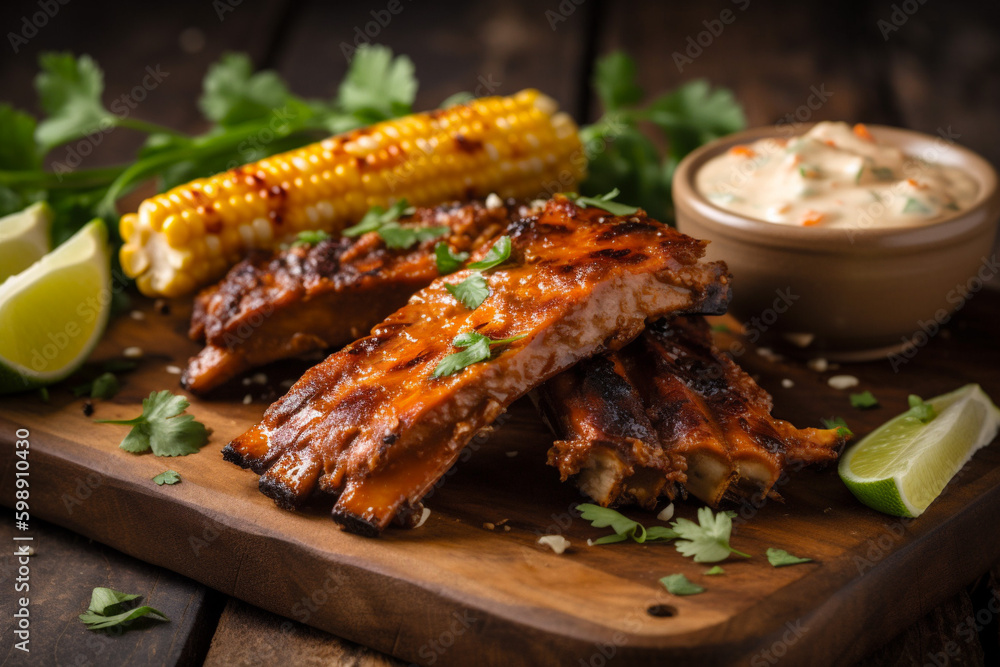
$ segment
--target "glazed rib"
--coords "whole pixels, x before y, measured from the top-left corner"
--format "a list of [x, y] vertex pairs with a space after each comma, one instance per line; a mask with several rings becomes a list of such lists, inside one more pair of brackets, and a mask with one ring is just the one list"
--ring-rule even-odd
[[463, 205], [452, 204], [434, 209], [420, 209], [401, 222], [418, 226], [446, 226], [452, 230], [448, 236], [423, 242], [408, 249], [390, 250], [376, 232], [353, 238], [326, 239], [313, 246], [294, 247], [275, 253], [259, 252], [236, 265], [220, 283], [201, 292], [196, 300], [189, 336], [205, 342], [205, 348], [190, 360], [181, 383], [195, 393], [205, 393], [248, 369], [281, 359], [344, 344], [358, 338], [438, 276], [433, 248], [439, 240], [447, 241], [454, 252], [468, 252], [503, 229], [516, 209], [503, 206], [489, 208], [475, 202]]
[[[540, 213], [514, 222], [507, 231], [512, 243], [511, 259], [484, 274], [491, 293], [475, 311], [460, 305], [444, 287], [472, 275], [468, 269], [434, 281], [365, 337], [334, 354], [308, 372], [266, 412], [261, 422], [224, 448], [225, 458], [261, 474], [260, 489], [284, 507], [296, 507], [317, 488], [338, 496], [332, 517], [349, 531], [376, 535], [399, 513], [406, 514], [419, 507], [419, 500], [449, 468], [472, 437], [487, 426], [515, 399], [583, 359], [604, 351], [618, 349], [640, 334], [647, 320], [728, 300], [729, 282], [724, 264], [700, 262], [705, 245], [643, 215], [616, 217], [601, 210], [580, 208], [559, 195]], [[456, 351], [452, 339], [470, 331], [497, 339], [524, 337], [494, 351], [492, 358], [445, 377], [431, 377], [440, 360]], [[485, 246], [472, 255], [474, 261], [486, 255]]]

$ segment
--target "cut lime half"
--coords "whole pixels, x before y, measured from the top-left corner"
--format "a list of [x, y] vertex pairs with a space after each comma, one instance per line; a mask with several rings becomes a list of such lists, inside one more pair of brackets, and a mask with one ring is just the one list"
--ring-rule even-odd
[[1000, 411], [978, 384], [970, 384], [952, 392], [926, 401], [935, 409], [936, 417], [925, 423], [908, 411], [886, 422], [847, 451], [839, 463], [840, 477], [856, 497], [866, 505], [887, 514], [906, 517], [918, 517], [939, 496], [948, 483], [977, 450], [990, 443], [1000, 427]]
[[81, 365], [98, 341], [106, 325], [111, 304], [110, 261], [106, 227], [101, 220], [93, 220], [55, 250], [0, 285], [0, 376], [0, 394], [16, 392], [52, 383], [64, 378]]
[[10, 277], [28, 268], [50, 251], [51, 239], [52, 210], [46, 202], [40, 202], [30, 206], [22, 211], [0, 218], [0, 284]]

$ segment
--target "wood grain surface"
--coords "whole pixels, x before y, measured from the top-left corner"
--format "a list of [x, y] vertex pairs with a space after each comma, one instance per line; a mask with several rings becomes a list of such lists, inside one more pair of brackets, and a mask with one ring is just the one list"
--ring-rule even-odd
[[[167, 460], [117, 449], [126, 427], [93, 424], [65, 387], [56, 387], [48, 404], [31, 395], [6, 399], [0, 409], [0, 439], [7, 441], [17, 426], [32, 431], [32, 513], [265, 609], [414, 662], [463, 665], [485, 651], [512, 664], [563, 662], [610, 651], [633, 662], [650, 664], [669, 658], [726, 663], [749, 659], [779, 642], [789, 654], [818, 665], [859, 658], [986, 570], [1000, 556], [1000, 534], [981, 530], [1000, 509], [1000, 450], [992, 446], [978, 454], [943, 496], [917, 521], [896, 521], [858, 505], [831, 470], [799, 472], [779, 487], [784, 501], [742, 508], [733, 546], [755, 557], [727, 564], [725, 577], [704, 578], [704, 567], [682, 558], [668, 545], [586, 546], [586, 541], [604, 533], [575, 518], [572, 507], [582, 499], [543, 462], [551, 439], [525, 400], [515, 405], [491, 438], [476, 442], [426, 502], [433, 514], [420, 530], [393, 530], [373, 541], [337, 531], [321, 506], [297, 514], [278, 510], [256, 490], [256, 476], [223, 462], [217, 450], [258, 418], [284, 378], [295, 377], [294, 365], [267, 368], [268, 385], [236, 383], [218, 400], [194, 400], [190, 412], [212, 429], [212, 440], [200, 454]], [[988, 315], [1000, 302], [995, 293], [982, 293], [967, 306], [945, 336], [937, 338], [895, 374], [886, 361], [849, 367], [882, 402], [879, 410], [852, 411], [845, 392], [828, 388], [826, 378], [797, 361], [774, 360], [749, 348], [738, 359], [776, 396], [776, 414], [806, 426], [837, 413], [861, 434], [903, 409], [908, 392], [932, 396], [968, 381], [980, 381], [991, 395], [999, 395], [997, 336], [997, 324]], [[113, 358], [126, 346], [139, 345], [146, 354], [114, 400], [97, 403], [94, 418], [131, 418], [148, 392], [177, 385], [165, 366], [182, 363], [197, 348], [183, 337], [187, 314], [179, 303], [165, 316], [143, 303], [144, 319], [116, 319], [94, 359]], [[659, 577], [678, 571], [710, 588], [703, 596], [671, 597], [658, 583]], [[762, 555], [772, 545], [815, 559], [815, 563], [775, 570]], [[563, 533], [574, 545], [561, 557], [535, 544], [540, 534]], [[1, 498], [12, 498], [12, 447], [5, 446]], [[182, 484], [157, 487], [150, 478], [168, 467], [181, 473]], [[93, 493], [77, 504], [66, 500], [89, 474]], [[672, 615], [658, 618], [647, 611], [664, 604]], [[695, 503], [679, 503], [679, 515], [692, 516]], [[512, 530], [488, 530], [505, 518]], [[805, 633], [790, 643], [789, 627]], [[796, 386], [780, 387], [786, 377]]]

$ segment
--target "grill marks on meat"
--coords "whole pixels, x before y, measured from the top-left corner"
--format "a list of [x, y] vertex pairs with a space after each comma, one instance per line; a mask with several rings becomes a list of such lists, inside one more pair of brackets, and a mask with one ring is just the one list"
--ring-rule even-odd
[[368, 332], [373, 326], [402, 305], [415, 292], [438, 277], [433, 247], [440, 241], [447, 241], [454, 252], [466, 252], [483, 244], [506, 227], [514, 207], [485, 208], [480, 202], [420, 210], [402, 222], [419, 226], [448, 226], [450, 235], [401, 250], [388, 249], [376, 232], [356, 238], [327, 239], [313, 246], [296, 247], [274, 254], [258, 253], [237, 264], [220, 283], [201, 292], [196, 299], [189, 336], [207, 343], [203, 351], [190, 360], [181, 382], [193, 392], [203, 393], [252, 368], [277, 360], [344, 344]]
[[[814, 463], [834, 460], [843, 441], [834, 430], [800, 429], [770, 416], [772, 398], [726, 355], [712, 345], [710, 330], [703, 317], [676, 317], [651, 324], [640, 338], [609, 360], [617, 371], [618, 394], [628, 394], [628, 413], [638, 415], [637, 397], [650, 426], [642, 425], [642, 444], [648, 449], [659, 448], [666, 459], [683, 461], [666, 468], [664, 492], [673, 497], [672, 484], [679, 481], [690, 494], [715, 507], [726, 497], [737, 498], [757, 493], [768, 495], [788, 462]], [[581, 470], [577, 485], [601, 504], [628, 503], [636, 499], [610, 484], [616, 466], [627, 466], [631, 460], [622, 447], [614, 448], [613, 462], [608, 464], [607, 432], [595, 438], [593, 424], [602, 422], [618, 437], [625, 435], [624, 422], [608, 419], [624, 407], [609, 404], [614, 398], [599, 391], [584, 392], [587, 400], [581, 401], [572, 388], [599, 385], [607, 364], [595, 361], [569, 372], [577, 376], [553, 378], [542, 391], [551, 405], [563, 411], [562, 431], [591, 433], [570, 450], [558, 443], [550, 453], [550, 463], [559, 468], [564, 479], [568, 470]], [[603, 486], [584, 474], [588, 469], [599, 468]], [[593, 495], [589, 489], [611, 487], [613, 493]]]
[[[585, 358], [622, 347], [642, 332], [646, 322], [680, 310], [691, 313], [711, 301], [728, 301], [728, 276], [722, 263], [700, 263], [706, 245], [642, 215], [619, 218], [596, 209], [583, 209], [558, 196], [538, 215], [520, 219], [507, 228], [513, 245], [510, 260], [485, 274], [491, 293], [479, 308], [471, 312], [446, 292], [445, 282], [457, 283], [471, 275], [467, 270], [434, 281], [362, 339], [337, 352], [312, 369], [266, 412], [261, 422], [225, 447], [225, 458], [261, 474], [260, 489], [284, 507], [295, 507], [316, 489], [338, 495], [332, 517], [350, 531], [374, 536], [398, 514], [418, 508], [420, 499], [456, 460], [463, 447], [517, 398]], [[457, 334], [473, 331], [495, 338], [524, 337], [494, 351], [493, 358], [441, 379], [430, 377], [442, 358], [456, 351], [451, 342]], [[471, 259], [480, 259], [489, 248], [483, 246]]]

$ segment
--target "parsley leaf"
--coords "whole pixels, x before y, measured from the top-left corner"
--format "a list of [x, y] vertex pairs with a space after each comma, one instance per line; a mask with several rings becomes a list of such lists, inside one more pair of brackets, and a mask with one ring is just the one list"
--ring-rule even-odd
[[92, 398], [110, 399], [120, 391], [120, 384], [116, 376], [110, 372], [106, 372], [93, 380], [84, 384], [78, 386], [73, 389], [73, 395], [77, 397], [88, 395]]
[[682, 574], [672, 574], [659, 580], [669, 593], [679, 596], [683, 596], [699, 594], [705, 592], [705, 588], [690, 581]]
[[598, 208], [604, 210], [617, 216], [631, 215], [639, 211], [638, 207], [631, 206], [613, 201], [620, 193], [617, 187], [605, 194], [598, 197], [589, 197], [571, 193], [568, 196], [576, 203], [581, 206]]
[[468, 258], [470, 253], [465, 252], [453, 253], [447, 243], [443, 242], [439, 242], [434, 249], [437, 269], [440, 275], [446, 275], [457, 271]]
[[732, 519], [726, 512], [720, 512], [715, 515], [709, 507], [703, 507], [698, 510], [698, 524], [686, 519], [678, 519], [671, 524], [679, 536], [674, 548], [683, 555], [689, 557], [693, 556], [695, 562], [716, 562], [724, 560], [732, 553], [749, 558], [749, 555], [734, 549], [728, 544], [732, 528]]
[[445, 287], [455, 298], [469, 309], [474, 310], [479, 307], [482, 303], [489, 295], [490, 291], [486, 281], [480, 274], [475, 273], [456, 285], [446, 283]]
[[512, 246], [510, 236], [501, 236], [493, 245], [482, 260], [470, 264], [467, 268], [478, 271], [484, 271], [493, 268], [509, 259]]
[[86, 625], [88, 630], [97, 630], [119, 625], [143, 616], [154, 614], [164, 620], [170, 620], [165, 614], [149, 606], [139, 607], [128, 610], [124, 610], [124, 603], [139, 599], [139, 595], [121, 593], [111, 589], [98, 587], [93, 590], [89, 609], [78, 617]]
[[845, 420], [841, 417], [834, 417], [830, 418], [824, 418], [820, 420], [825, 429], [832, 429], [836, 428], [838, 437], [853, 437], [853, 432], [847, 425]]
[[330, 238], [330, 234], [321, 230], [315, 230], [311, 231], [303, 231], [298, 233], [295, 240], [290, 247], [313, 246], [325, 240]]
[[152, 480], [158, 485], [171, 485], [179, 483], [181, 480], [180, 474], [173, 470], [167, 470], [153, 477]]
[[371, 121], [383, 120], [410, 112], [416, 94], [418, 83], [414, 75], [414, 65], [406, 55], [394, 58], [391, 49], [383, 46], [365, 46], [359, 48], [355, 54], [349, 71], [339, 88], [339, 101], [345, 111], [362, 115]]
[[86, 55], [75, 58], [70, 53], [44, 53], [39, 57], [40, 71], [35, 81], [41, 107], [49, 116], [36, 127], [36, 140], [47, 150], [98, 129], [102, 122], [113, 124], [116, 118], [102, 106], [101, 97], [104, 88], [103, 73], [93, 59]]
[[379, 228], [378, 232], [388, 248], [393, 249], [406, 249], [417, 243], [435, 239], [450, 233], [450, 228], [446, 226], [426, 227], [402, 226], [395, 222], [390, 222]]
[[703, 573], [707, 576], [712, 576], [721, 575], [725, 574], [725, 570], [721, 566], [716, 565]]
[[180, 456], [196, 453], [207, 441], [208, 435], [206, 427], [189, 415], [178, 416], [189, 406], [189, 402], [182, 396], [175, 395], [167, 390], [152, 392], [148, 398], [143, 400], [143, 414], [133, 420], [95, 420], [99, 423], [130, 425], [132, 429], [121, 443], [120, 448], [133, 453], [140, 453], [151, 449], [155, 456]]
[[875, 407], [879, 405], [878, 399], [871, 392], [867, 390], [860, 393], [851, 393], [849, 396], [850, 403], [853, 408], [863, 409]]
[[803, 558], [797, 557], [782, 549], [772, 548], [767, 548], [766, 555], [769, 562], [773, 567], [780, 567], [794, 565], [813, 561], [809, 558]]
[[653, 526], [648, 529], [641, 524], [623, 515], [615, 510], [588, 503], [575, 506], [577, 510], [581, 512], [581, 518], [590, 522], [593, 527], [601, 528], [610, 526], [615, 533], [601, 537], [590, 543], [596, 545], [622, 542], [631, 539], [638, 543], [642, 543], [654, 541], [667, 541], [677, 538], [677, 533], [673, 530], [664, 526]]
[[937, 416], [934, 407], [930, 404], [923, 401], [918, 395], [908, 395], [908, 403], [911, 409], [906, 413], [911, 417], [917, 419], [924, 423], [928, 423]]
[[490, 347], [505, 345], [525, 337], [526, 336], [516, 336], [504, 339], [492, 339], [476, 332], [468, 332], [459, 335], [452, 342], [453, 347], [464, 348], [462, 351], [448, 355], [439, 362], [433, 373], [433, 377], [438, 378], [451, 375], [475, 363], [481, 362], [489, 359], [491, 355]]

